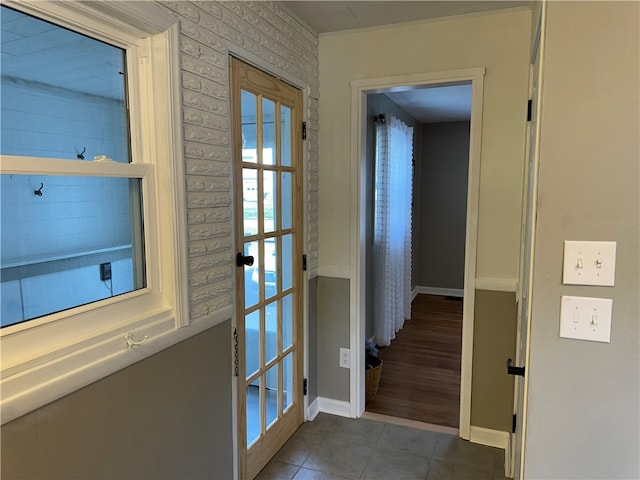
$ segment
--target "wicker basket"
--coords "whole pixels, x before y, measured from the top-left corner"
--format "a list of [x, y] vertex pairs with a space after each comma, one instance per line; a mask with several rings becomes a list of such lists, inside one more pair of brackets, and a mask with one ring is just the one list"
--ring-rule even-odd
[[366, 394], [365, 398], [367, 403], [374, 400], [378, 389], [379, 383], [381, 376], [381, 372], [383, 363], [381, 359], [374, 357], [378, 362], [376, 365], [375, 362], [371, 362], [371, 369], [368, 364], [365, 370], [365, 386]]

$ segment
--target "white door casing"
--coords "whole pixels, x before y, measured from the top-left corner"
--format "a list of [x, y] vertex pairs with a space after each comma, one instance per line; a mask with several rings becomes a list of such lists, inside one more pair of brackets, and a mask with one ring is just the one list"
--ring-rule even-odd
[[484, 66], [469, 69], [357, 80], [351, 82], [351, 187], [350, 210], [353, 219], [350, 237], [350, 279], [352, 287], [350, 291], [350, 344], [352, 363], [350, 373], [350, 416], [355, 418], [363, 415], [365, 407], [364, 358], [364, 337], [366, 312], [365, 297], [366, 259], [365, 227], [366, 213], [365, 190], [363, 187], [366, 123], [366, 94], [379, 93], [392, 88], [472, 82], [472, 106], [470, 136], [468, 188], [466, 224], [463, 320], [460, 407], [460, 438], [469, 439], [470, 433], [471, 399], [471, 380], [473, 345], [473, 330], [477, 245], [478, 205], [480, 170]]

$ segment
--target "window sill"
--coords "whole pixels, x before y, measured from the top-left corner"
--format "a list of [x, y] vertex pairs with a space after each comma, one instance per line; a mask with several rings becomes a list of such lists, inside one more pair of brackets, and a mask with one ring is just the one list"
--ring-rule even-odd
[[[92, 339], [89, 346], [47, 361], [16, 374], [3, 377], [0, 382], [1, 396], [1, 425], [9, 422], [90, 384], [204, 331], [231, 319], [232, 315], [232, 307], [226, 307], [181, 328], [175, 329], [175, 319], [169, 309], [153, 313], [145, 325], [144, 334], [149, 338], [142, 344], [129, 348], [125, 336], [130, 328], [121, 328]], [[142, 340], [135, 331], [131, 329], [135, 341]]]

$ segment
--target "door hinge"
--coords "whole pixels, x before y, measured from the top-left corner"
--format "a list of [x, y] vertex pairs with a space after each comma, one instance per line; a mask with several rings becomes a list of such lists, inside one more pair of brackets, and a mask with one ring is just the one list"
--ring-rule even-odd
[[307, 271], [307, 256], [308, 255], [304, 254], [302, 256], [302, 265], [303, 271]]
[[307, 387], [308, 383], [306, 378], [304, 379], [303, 380], [303, 395], [306, 396], [307, 394]]
[[527, 105], [527, 121], [531, 121], [532, 119], [532, 99], [529, 99]]
[[307, 124], [306, 122], [302, 122], [302, 140], [306, 140], [307, 138]]
[[512, 433], [514, 434], [516, 433], [517, 419], [517, 414], [514, 413], [512, 417]]

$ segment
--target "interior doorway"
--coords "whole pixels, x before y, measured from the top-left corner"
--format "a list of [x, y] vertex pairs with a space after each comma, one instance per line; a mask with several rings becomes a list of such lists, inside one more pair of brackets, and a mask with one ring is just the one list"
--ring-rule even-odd
[[[392, 341], [381, 340], [371, 320], [380, 314], [377, 308], [367, 318], [365, 336], [378, 346], [378, 356], [384, 363], [381, 373], [368, 371], [367, 376], [379, 379], [377, 394], [373, 397], [371, 385], [367, 385], [366, 412], [457, 429], [459, 424], [460, 379], [464, 282], [465, 236], [466, 229], [469, 152], [472, 89], [470, 81], [457, 85], [431, 85], [406, 91], [391, 90], [367, 95], [367, 163], [365, 188], [368, 208], [367, 219], [369, 224], [379, 201], [378, 183], [370, 181], [370, 175], [377, 176], [379, 150], [371, 120], [377, 121], [382, 111], [388, 117], [396, 117], [413, 128], [413, 179], [411, 199], [412, 220], [411, 239], [411, 315]], [[371, 228], [367, 228], [367, 270], [372, 273], [366, 279], [366, 305], [374, 305], [374, 300], [385, 297], [375, 290], [380, 278], [376, 268], [376, 240]]]
[[369, 244], [367, 240], [368, 225], [367, 170], [367, 125], [369, 121], [368, 100], [370, 95], [383, 93], [389, 96], [393, 94], [432, 89], [440, 87], [467, 86], [471, 94], [471, 117], [468, 124], [468, 178], [466, 184], [464, 239], [463, 284], [461, 290], [465, 300], [462, 304], [462, 326], [460, 364], [459, 410], [459, 435], [467, 440], [470, 434], [471, 376], [473, 340], [473, 316], [475, 293], [475, 265], [476, 259], [480, 142], [482, 114], [482, 97], [484, 68], [476, 68], [462, 71], [431, 73], [401, 77], [390, 77], [352, 82], [352, 100], [353, 114], [352, 134], [361, 141], [354, 143], [354, 173], [359, 180], [354, 205], [354, 218], [358, 218], [357, 229], [352, 237], [356, 261], [354, 266], [355, 288], [352, 293], [351, 349], [355, 354], [356, 363], [351, 371], [351, 400], [352, 416], [361, 416], [365, 409], [365, 380], [364, 349], [367, 336], [367, 319], [371, 312], [367, 302], [367, 289]]

